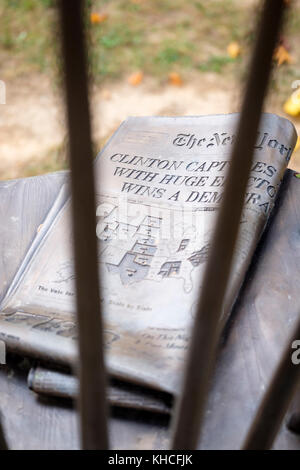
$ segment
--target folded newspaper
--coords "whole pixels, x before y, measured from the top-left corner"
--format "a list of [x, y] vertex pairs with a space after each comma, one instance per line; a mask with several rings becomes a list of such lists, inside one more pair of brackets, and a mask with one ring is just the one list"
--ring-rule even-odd
[[[222, 198], [239, 114], [223, 115], [186, 117], [145, 117], [129, 118], [122, 124], [96, 159], [97, 222], [96, 233], [99, 240], [99, 268], [101, 276], [101, 298], [105, 327], [106, 365], [114, 377], [172, 393], [178, 390], [206, 262], [211, 246], [211, 236]], [[32, 244], [0, 306], [0, 336], [10, 350], [59, 363], [72, 364], [76, 359], [77, 350], [76, 346], [75, 295], [70, 204], [68, 189], [64, 186]], [[270, 114], [263, 114], [254, 150], [254, 158], [249, 179], [232, 270], [223, 308], [222, 325], [227, 321], [257, 244], [272, 209], [281, 180], [296, 142], [296, 133], [293, 125], [286, 119]]]
[[[121, 408], [129, 408], [142, 410], [165, 415], [170, 414], [172, 407], [172, 397], [168, 394], [155, 390], [138, 386], [131, 383], [123, 382], [111, 379], [107, 392], [108, 403], [113, 406]], [[31, 368], [28, 377], [28, 387], [33, 391], [41, 395], [59, 397], [69, 399], [76, 399], [78, 394], [78, 379], [65, 371], [54, 370], [50, 368], [44, 368], [39, 366]]]

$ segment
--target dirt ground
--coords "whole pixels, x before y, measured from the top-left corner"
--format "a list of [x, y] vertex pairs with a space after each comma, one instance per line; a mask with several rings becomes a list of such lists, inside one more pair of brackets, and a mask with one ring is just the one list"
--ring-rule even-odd
[[[56, 149], [62, 147], [65, 137], [64, 114], [61, 95], [45, 75], [33, 75], [11, 80], [6, 83], [6, 105], [0, 105], [0, 136], [1, 146], [0, 179], [14, 178], [36, 173], [35, 168], [39, 168]], [[180, 87], [171, 86], [167, 84], [158, 86], [157, 83], [146, 77], [139, 87], [131, 87], [126, 80], [113, 83], [109, 86], [95, 87], [91, 96], [91, 101], [94, 120], [94, 139], [98, 151], [106, 139], [111, 135], [121, 122], [129, 116], [150, 115], [198, 115], [218, 113], [238, 112], [240, 91], [234, 82], [230, 85], [222, 81], [222, 76], [213, 74], [202, 74], [192, 78]], [[287, 117], [277, 104], [273, 106], [271, 97], [267, 102], [266, 111], [273, 112]], [[300, 151], [293, 156], [290, 166], [300, 172]], [[300, 119], [295, 119], [294, 123], [300, 134]], [[46, 171], [56, 170], [50, 164], [45, 166]], [[33, 172], [27, 168], [34, 168]]]

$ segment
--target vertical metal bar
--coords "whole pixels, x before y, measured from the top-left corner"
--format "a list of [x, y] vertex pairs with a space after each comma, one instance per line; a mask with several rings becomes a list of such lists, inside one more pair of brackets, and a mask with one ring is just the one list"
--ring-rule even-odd
[[72, 209], [77, 301], [77, 316], [79, 328], [79, 342], [80, 362], [79, 366], [80, 386], [79, 406], [81, 417], [82, 448], [87, 449], [104, 449], [108, 448], [107, 423], [107, 410], [105, 389], [106, 383], [104, 363], [102, 331], [102, 322], [99, 289], [99, 277], [97, 261], [96, 222], [96, 211], [93, 166], [90, 119], [88, 95], [88, 85], [84, 33], [84, 5], [82, 0], [60, 0], [59, 5], [62, 35], [62, 47], [67, 110], [71, 175]]
[[243, 449], [248, 450], [265, 450], [271, 447], [287, 409], [300, 378], [300, 366], [292, 362], [292, 342], [300, 338], [300, 320], [299, 320], [292, 337], [285, 349], [284, 353], [270, 383], [269, 387], [264, 395], [243, 445]]
[[8, 450], [8, 447], [5, 437], [1, 422], [1, 419], [0, 422], [0, 450]]
[[[199, 300], [196, 317], [192, 331], [192, 335], [183, 384], [183, 389], [178, 401], [177, 412], [175, 413], [172, 445], [173, 449], [192, 449], [196, 448], [203, 415], [204, 407], [215, 360], [217, 347], [220, 334], [220, 319], [237, 236], [247, 183], [252, 161], [253, 149], [256, 139], [264, 98], [269, 80], [272, 58], [280, 27], [284, 9], [284, 0], [266, 0], [264, 7], [252, 58], [240, 119], [237, 131], [237, 138], [231, 157], [231, 163], [222, 203], [214, 232], [211, 250], [205, 272], [202, 287], [202, 293]], [[218, 290], [216, 295], [216, 285]]]
[[300, 434], [300, 387], [298, 387], [293, 400], [292, 405], [289, 410], [287, 418], [287, 428], [291, 431], [297, 434]]

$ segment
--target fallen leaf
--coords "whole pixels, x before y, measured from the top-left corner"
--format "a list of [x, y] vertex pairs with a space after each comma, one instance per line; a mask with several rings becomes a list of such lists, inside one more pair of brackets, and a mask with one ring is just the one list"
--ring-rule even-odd
[[235, 41], [230, 43], [229, 44], [227, 47], [227, 52], [230, 57], [234, 59], [238, 57], [241, 53], [241, 48], [238, 42]]
[[144, 77], [144, 76], [143, 72], [139, 71], [134, 73], [128, 77], [128, 83], [133, 86], [138, 86], [142, 81]]
[[296, 116], [298, 115], [300, 111], [300, 107], [298, 106], [289, 98], [285, 103], [283, 107], [284, 112], [291, 116]]
[[293, 60], [291, 56], [287, 50], [283, 45], [281, 45], [276, 48], [274, 56], [274, 60], [278, 61], [277, 62], [278, 67], [279, 66], [285, 63], [290, 64], [294, 63], [293, 62]]
[[170, 72], [168, 76], [169, 82], [171, 85], [176, 86], [182, 86], [183, 82], [183, 81], [179, 73], [175, 72]]
[[297, 116], [300, 112], [300, 88], [296, 89], [284, 104], [283, 109], [285, 112], [291, 116]]
[[90, 16], [90, 20], [92, 24], [99, 24], [103, 22], [108, 18], [108, 14], [104, 13], [100, 14], [101, 13], [92, 12]]

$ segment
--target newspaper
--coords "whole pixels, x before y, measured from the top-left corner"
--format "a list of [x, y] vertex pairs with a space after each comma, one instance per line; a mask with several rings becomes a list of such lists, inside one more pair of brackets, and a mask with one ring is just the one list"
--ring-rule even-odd
[[[171, 413], [172, 405], [172, 398], [170, 395], [150, 389], [123, 382], [111, 380], [107, 392], [107, 398], [110, 405], [121, 408], [132, 408], [166, 415]], [[70, 399], [77, 399], [79, 386], [77, 377], [70, 375], [64, 371], [48, 369], [39, 366], [30, 369], [28, 376], [28, 387], [33, 391], [41, 395], [51, 396]]]
[[[113, 376], [172, 393], [178, 390], [201, 284], [207, 258], [211, 248], [210, 241], [225, 185], [239, 114], [184, 117], [147, 117], [129, 118], [118, 129], [95, 161], [97, 210], [97, 224], [96, 233], [99, 240], [99, 264], [107, 366]], [[1, 305], [0, 324], [0, 337], [12, 350], [60, 363], [73, 363], [77, 356], [75, 310], [75, 295], [70, 207], [71, 202], [63, 188], [14, 279]], [[222, 326], [226, 323], [256, 246], [273, 206], [280, 183], [296, 141], [296, 133], [292, 123], [273, 114], [263, 114], [254, 150], [254, 161], [251, 169], [233, 265], [223, 309]], [[61, 210], [61, 201], [65, 199], [65, 203]]]

